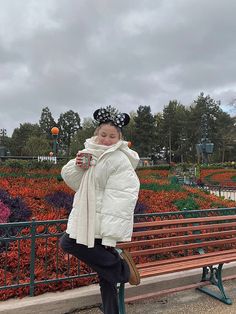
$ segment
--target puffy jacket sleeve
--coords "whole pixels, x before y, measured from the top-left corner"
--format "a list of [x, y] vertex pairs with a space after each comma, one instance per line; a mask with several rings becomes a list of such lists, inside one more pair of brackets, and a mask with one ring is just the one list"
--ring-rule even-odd
[[61, 171], [61, 175], [66, 184], [73, 190], [76, 191], [78, 190], [81, 182], [81, 180], [85, 171], [85, 170], [80, 168], [80, 167], [75, 164], [75, 159], [71, 159], [66, 165], [64, 165]]
[[117, 241], [130, 241], [131, 239], [133, 228], [133, 218], [134, 210], [138, 197], [139, 189], [140, 185], [139, 180], [130, 162], [125, 154], [120, 152], [119, 162], [108, 177], [104, 193], [101, 212], [102, 217], [101, 222], [101, 228], [102, 244], [115, 247]]

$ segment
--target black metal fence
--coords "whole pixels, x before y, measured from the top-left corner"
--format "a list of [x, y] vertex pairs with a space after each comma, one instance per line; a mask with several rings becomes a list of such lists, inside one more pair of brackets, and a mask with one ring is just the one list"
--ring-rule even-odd
[[0, 290], [12, 288], [28, 287], [30, 296], [35, 295], [35, 288], [41, 284], [58, 283], [67, 280], [71, 281], [77, 278], [95, 277], [95, 274], [85, 266], [83, 267], [79, 261], [71, 261], [70, 256], [62, 252], [59, 245], [59, 239], [63, 233], [66, 227], [67, 220], [40, 221], [33, 220], [29, 222], [10, 223], [0, 224]]
[[[17, 289], [26, 288], [24, 295], [28, 294], [31, 296], [35, 295], [35, 290], [39, 289], [41, 293], [46, 291], [50, 291], [50, 284], [57, 285], [57, 290], [61, 290], [60, 283], [67, 282], [69, 286], [63, 288], [65, 289], [69, 287], [78, 286], [91, 283], [96, 282], [96, 274], [84, 264], [73, 257], [71, 258], [68, 254], [64, 254], [59, 245], [59, 239], [65, 230], [67, 221], [66, 219], [59, 220], [37, 221], [33, 220], [29, 222], [5, 223], [0, 223], [0, 291], [8, 293]], [[135, 221], [144, 221], [152, 219], [184, 218], [205, 216], [206, 214], [213, 215], [228, 215], [236, 214], [236, 208], [222, 208], [220, 209], [196, 210], [189, 211], [189, 210], [173, 212], [142, 214], [135, 215]], [[40, 290], [41, 285], [47, 286], [47, 290]]]

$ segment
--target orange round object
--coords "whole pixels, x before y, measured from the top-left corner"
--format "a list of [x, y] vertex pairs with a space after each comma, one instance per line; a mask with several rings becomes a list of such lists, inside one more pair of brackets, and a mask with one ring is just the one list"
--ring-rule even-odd
[[128, 141], [128, 147], [131, 147], [132, 145], [131, 141]]
[[59, 133], [59, 128], [55, 127], [54, 126], [51, 130], [51, 133], [54, 135], [58, 135]]

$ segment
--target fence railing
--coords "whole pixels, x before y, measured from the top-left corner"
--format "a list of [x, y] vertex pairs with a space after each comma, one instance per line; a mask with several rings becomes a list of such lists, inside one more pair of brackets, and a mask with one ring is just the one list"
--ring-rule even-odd
[[[34, 296], [35, 292], [40, 293], [47, 291], [51, 291], [50, 285], [57, 285], [57, 290], [61, 290], [60, 283], [68, 283], [64, 288], [72, 287], [92, 283], [96, 281], [96, 274], [87, 266], [73, 257], [71, 258], [68, 254], [64, 254], [59, 245], [59, 239], [65, 230], [67, 221], [66, 219], [59, 220], [37, 221], [33, 220], [29, 222], [5, 223], [0, 223], [0, 291], [8, 293], [18, 288], [25, 289], [24, 295]], [[208, 213], [211, 215], [236, 214], [236, 208], [224, 208], [220, 209], [196, 210], [191, 211], [187, 210], [183, 211], [159, 213], [141, 214], [135, 215], [135, 221], [143, 221], [153, 219], [161, 219], [191, 217], [199, 217]], [[12, 296], [15, 295], [13, 291]]]
[[[3, 161], [11, 159], [24, 160], [29, 160], [27, 161], [34, 160], [38, 160], [38, 157], [40, 156], [0, 156], [0, 159]], [[57, 159], [60, 160], [68, 160], [74, 157], [65, 157], [57, 156]], [[49, 156], [44, 156], [47, 157], [51, 157]], [[43, 155], [42, 157], [44, 157]]]
[[63, 233], [66, 227], [67, 219], [62, 220], [40, 221], [33, 220], [29, 222], [10, 223], [0, 224], [0, 290], [12, 288], [28, 287], [30, 296], [35, 295], [35, 288], [41, 284], [58, 283], [67, 280], [72, 280], [79, 278], [94, 277], [95, 273], [85, 267], [81, 267], [81, 263], [78, 261], [72, 263], [68, 254], [65, 255], [60, 248], [59, 243], [59, 239]]
[[179, 183], [187, 185], [196, 186], [205, 190], [206, 191], [210, 192], [210, 193], [220, 197], [224, 197], [226, 199], [236, 201], [236, 186], [232, 185], [232, 181], [224, 181], [219, 184], [212, 184], [208, 182], [201, 182], [199, 185], [194, 178], [185, 178], [180, 176], [176, 176]]
[[224, 197], [226, 199], [236, 201], [236, 186], [212, 185], [207, 184], [203, 186], [204, 190], [209, 191], [210, 193], [220, 197]]

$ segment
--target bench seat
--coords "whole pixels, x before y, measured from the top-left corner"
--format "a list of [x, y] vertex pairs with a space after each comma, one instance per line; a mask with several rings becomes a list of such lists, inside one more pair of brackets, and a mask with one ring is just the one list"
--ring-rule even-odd
[[219, 293], [217, 294], [204, 287], [198, 288], [200, 290], [227, 304], [232, 304], [231, 299], [226, 296], [222, 281], [222, 269], [224, 264], [236, 261], [236, 215], [229, 215], [209, 216], [207, 215], [203, 217], [195, 217], [167, 219], [157, 219], [148, 221], [136, 222], [134, 225], [134, 230], [131, 242], [119, 243], [117, 247], [128, 250], [131, 254], [139, 270], [141, 279], [145, 278], [200, 268], [202, 268], [202, 274], [201, 281], [208, 281], [213, 285], [218, 287]]

